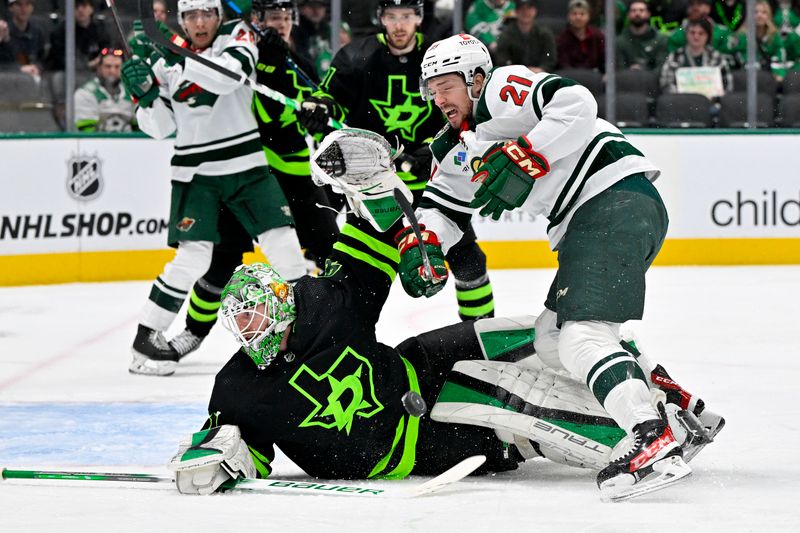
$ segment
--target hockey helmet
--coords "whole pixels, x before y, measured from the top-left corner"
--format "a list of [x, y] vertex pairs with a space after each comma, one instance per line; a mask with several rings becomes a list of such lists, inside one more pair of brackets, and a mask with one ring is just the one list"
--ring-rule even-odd
[[421, 22], [423, 17], [424, 7], [424, 0], [379, 0], [377, 10], [377, 18], [379, 22], [386, 9], [395, 8], [409, 8], [414, 9]]
[[178, 21], [185, 33], [186, 30], [184, 23], [184, 14], [190, 11], [201, 10], [216, 10], [219, 18], [218, 25], [222, 22], [223, 12], [221, 0], [178, 0]]
[[297, 25], [298, 21], [298, 13], [296, 0], [252, 0], [252, 11], [260, 20], [264, 20], [266, 11], [279, 10], [291, 13], [293, 25]]
[[469, 96], [472, 100], [476, 100], [470, 90], [474, 82], [475, 75], [479, 72], [487, 75], [492, 68], [492, 61], [488, 50], [484, 44], [474, 36], [461, 33], [436, 42], [429, 47], [424, 56], [421, 67], [420, 88], [422, 97], [427, 100], [433, 99], [427, 88], [427, 81], [438, 76], [453, 73], [457, 73], [461, 75], [466, 83]]
[[292, 285], [287, 282], [269, 265], [262, 263], [255, 263], [238, 267], [222, 291], [220, 313], [224, 326], [232, 332], [247, 354], [256, 364], [262, 370], [271, 364], [278, 353], [284, 332], [296, 318], [296, 310]]

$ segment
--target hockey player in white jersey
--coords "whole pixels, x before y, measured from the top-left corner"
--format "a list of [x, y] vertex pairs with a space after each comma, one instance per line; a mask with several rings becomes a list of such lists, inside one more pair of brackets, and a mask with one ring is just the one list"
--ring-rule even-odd
[[[461, 237], [463, 224], [478, 207], [481, 215], [497, 219], [504, 211], [518, 208], [549, 218], [548, 235], [552, 249], [558, 252], [559, 268], [542, 311], [536, 322], [536, 353], [547, 364], [565, 369], [586, 383], [603, 408], [630, 437], [615, 459], [598, 473], [597, 484], [607, 495], [622, 491], [655, 489], [669, 485], [691, 473], [667, 421], [661, 395], [651, 393], [647, 375], [633, 355], [620, 347], [619, 332], [622, 322], [643, 317], [645, 273], [661, 247], [668, 225], [666, 210], [652, 182], [660, 173], [614, 126], [597, 117], [597, 106], [590, 92], [573, 81], [549, 73], [535, 73], [521, 65], [493, 69], [486, 47], [471, 35], [460, 34], [432, 44], [422, 63], [421, 90], [445, 115], [449, 123], [432, 144], [436, 168], [425, 196], [433, 206], [417, 210], [427, 248], [446, 250]], [[423, 270], [420, 260], [418, 284], [431, 284], [439, 281]], [[400, 251], [416, 249], [416, 242], [400, 243]]]
[[[133, 347], [133, 360], [129, 368], [132, 373], [152, 375], [171, 375], [175, 370], [180, 355], [165, 341], [164, 332], [174, 319], [192, 285], [209, 267], [214, 243], [219, 241], [218, 221], [220, 206], [224, 204], [257, 242], [272, 265], [287, 280], [297, 279], [306, 273], [306, 266], [285, 198], [273, 176], [269, 173], [255, 120], [251, 112], [252, 90], [238, 82], [222, 76], [198, 62], [157, 45], [143, 35], [135, 35], [130, 44], [135, 56], [123, 66], [122, 78], [127, 89], [138, 101], [137, 117], [141, 129], [149, 135], [160, 139], [176, 133], [174, 154], [171, 162], [172, 196], [168, 242], [178, 248], [175, 257], [156, 280], [142, 314]], [[232, 71], [254, 80], [258, 53], [253, 32], [241, 21], [224, 22], [220, 0], [178, 0], [179, 21], [195, 53]], [[180, 43], [182, 39], [163, 26], [163, 30], [173, 42]]]

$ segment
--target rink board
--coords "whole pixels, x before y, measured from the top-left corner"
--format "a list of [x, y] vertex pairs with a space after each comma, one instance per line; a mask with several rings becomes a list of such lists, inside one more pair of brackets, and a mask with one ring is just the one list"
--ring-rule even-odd
[[[4, 194], [0, 199], [0, 286], [81, 281], [101, 281], [154, 278], [174, 253], [165, 245], [169, 207], [169, 164], [173, 143], [132, 136], [61, 136], [11, 137], [0, 139]], [[800, 264], [800, 152], [797, 148], [800, 133], [788, 130], [707, 134], [682, 130], [677, 132], [629, 133], [630, 140], [663, 171], [656, 184], [671, 214], [668, 237], [656, 265]], [[491, 268], [530, 268], [555, 266], [556, 259], [545, 239], [546, 219], [515, 211], [494, 222], [477, 216], [473, 222]]]

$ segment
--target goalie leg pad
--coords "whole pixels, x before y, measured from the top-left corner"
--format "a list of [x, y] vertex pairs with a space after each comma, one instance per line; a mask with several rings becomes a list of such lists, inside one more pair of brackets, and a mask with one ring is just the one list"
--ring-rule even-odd
[[462, 423], [492, 428], [502, 435], [509, 433], [526, 437], [538, 444], [542, 454], [558, 462], [599, 469], [606, 466], [612, 447], [623, 438], [624, 432], [609, 417], [583, 384], [549, 369], [536, 370], [509, 363], [490, 361], [460, 361], [453, 367], [431, 412], [431, 419], [441, 422]]
[[241, 437], [239, 427], [232, 425], [224, 425], [195, 433], [181, 441], [178, 451], [167, 466], [175, 472], [177, 488], [181, 494], [209, 494], [215, 491], [225, 482], [232, 479], [257, 477], [257, 473], [246, 443]]
[[484, 357], [489, 360], [509, 362], [523, 362], [535, 369], [541, 369], [545, 366], [536, 355], [534, 347], [536, 336], [535, 322], [537, 316], [527, 315], [513, 317], [503, 317], [483, 319], [475, 322], [475, 332]]

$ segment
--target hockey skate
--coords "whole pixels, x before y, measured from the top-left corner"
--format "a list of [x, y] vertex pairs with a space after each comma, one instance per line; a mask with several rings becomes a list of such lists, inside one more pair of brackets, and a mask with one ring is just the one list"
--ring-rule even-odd
[[[683, 443], [684, 460], [689, 463], [703, 447], [712, 442], [714, 438], [725, 425], [725, 421], [723, 417], [706, 409], [703, 400], [685, 390], [673, 380], [661, 365], [657, 364], [651, 373], [650, 380], [653, 386], [665, 392], [667, 397], [667, 403], [675, 405], [686, 411], [676, 413], [680, 418], [682, 424], [690, 434], [690, 438]], [[698, 433], [698, 424], [701, 428]]]
[[675, 438], [669, 425], [663, 404], [659, 403], [657, 407], [660, 417], [640, 423], [634, 426], [630, 435], [618, 444], [628, 449], [622, 456], [614, 460], [597, 474], [597, 483], [603, 499], [609, 501], [620, 501], [665, 488], [677, 482], [691, 473], [691, 469], [683, 460], [681, 447]]
[[145, 375], [168, 376], [174, 373], [180, 356], [164, 337], [163, 332], [154, 330], [140, 324], [132, 348], [133, 359], [129, 367], [129, 373]]
[[200, 346], [204, 339], [204, 337], [197, 336], [188, 329], [185, 329], [168, 342], [169, 346], [177, 353], [180, 359], [193, 352]]

